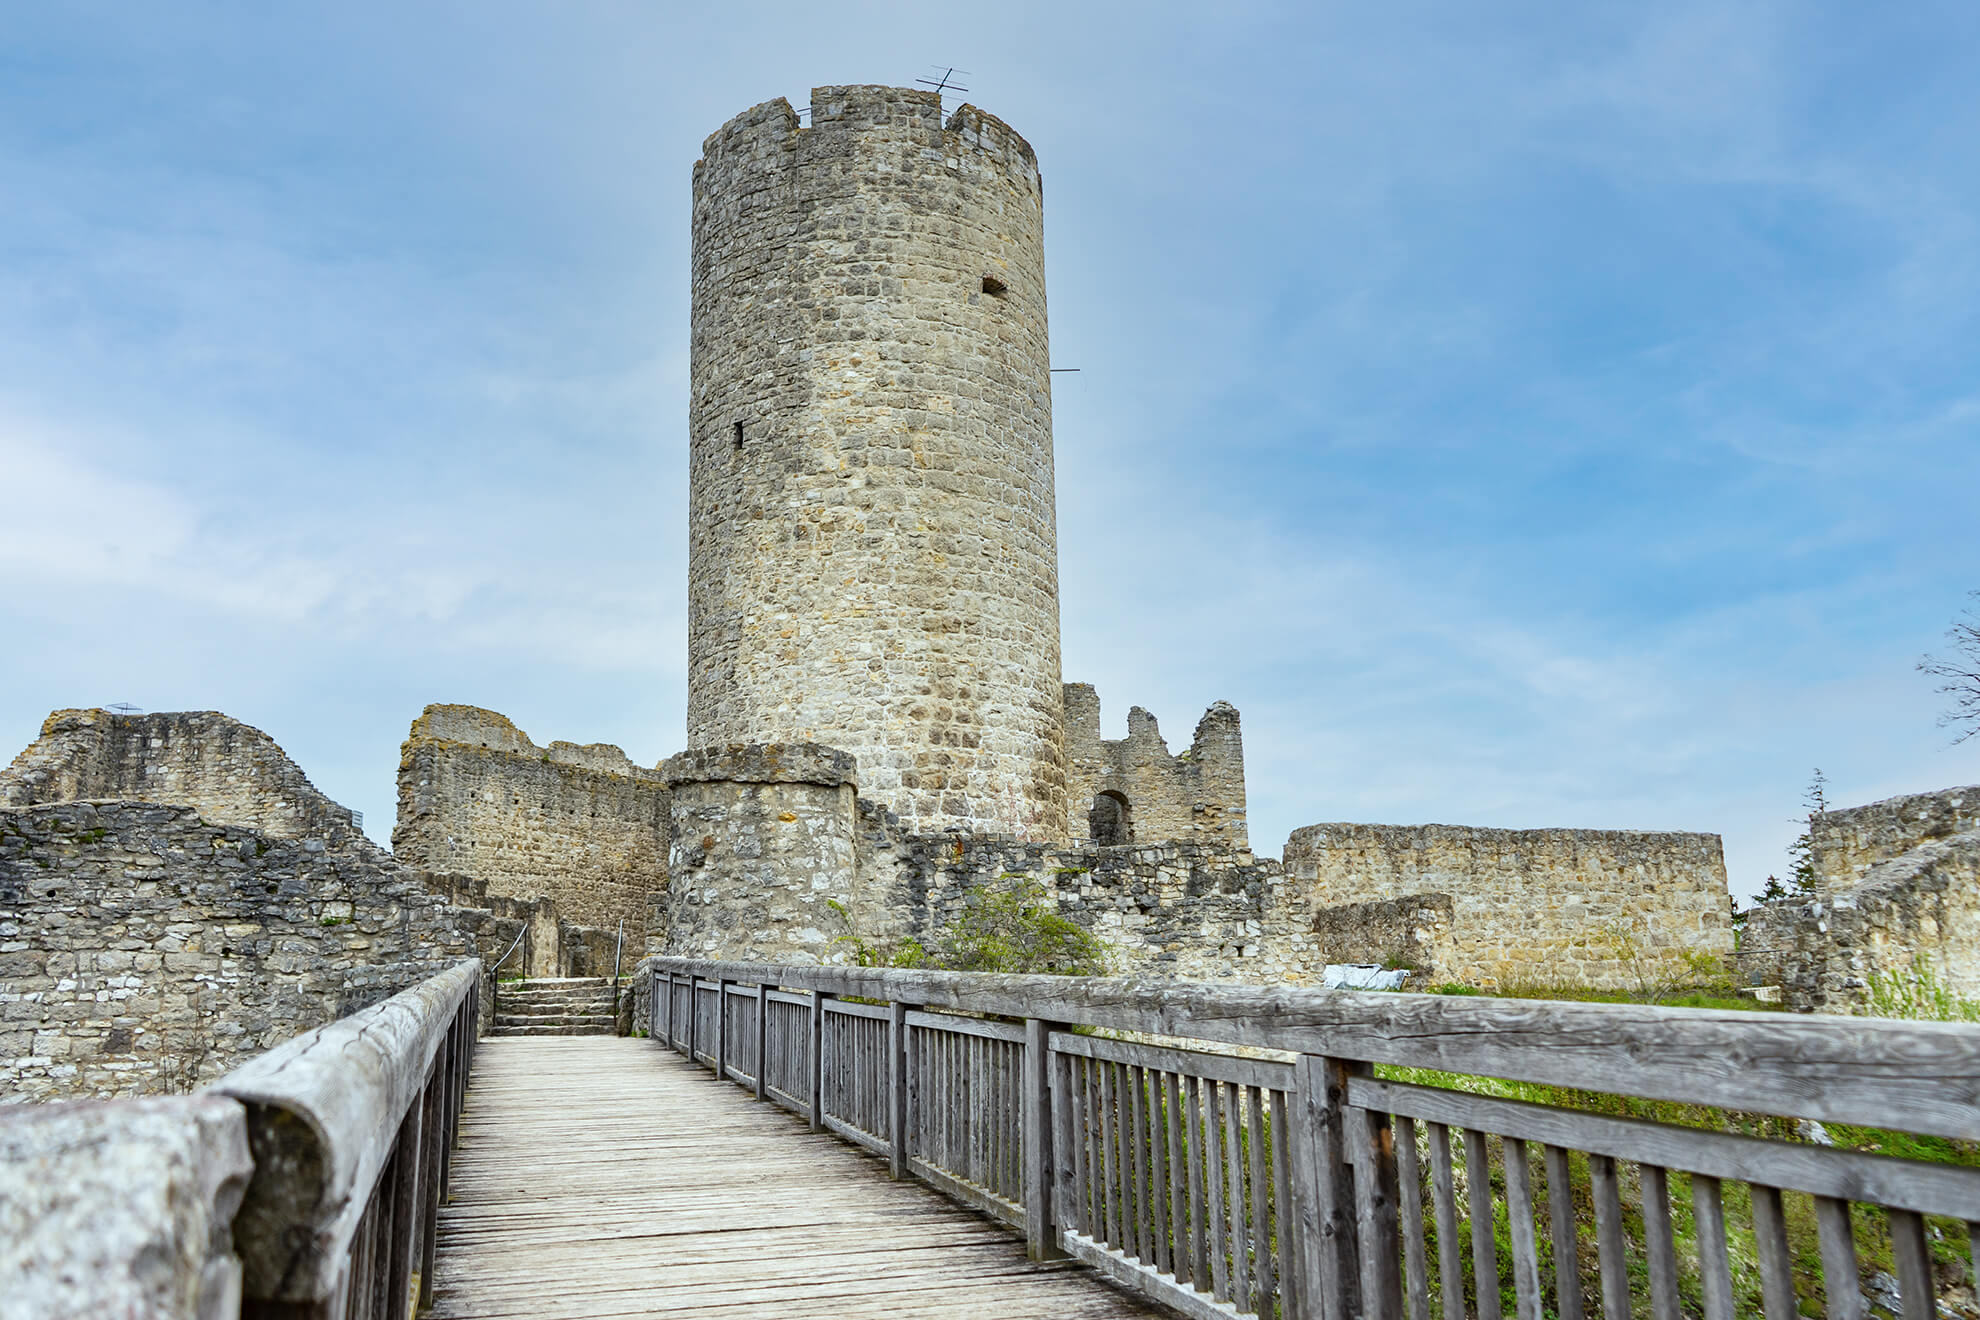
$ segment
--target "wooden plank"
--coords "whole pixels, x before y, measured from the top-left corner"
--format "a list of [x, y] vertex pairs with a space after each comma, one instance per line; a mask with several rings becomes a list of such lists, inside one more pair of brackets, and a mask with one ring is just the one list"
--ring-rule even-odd
[[759, 1101], [764, 1099], [770, 1066], [768, 1032], [770, 999], [768, 993], [759, 988], [754, 997], [756, 1005], [754, 1021], [754, 1096]]
[[1597, 1154], [1589, 1156], [1591, 1175], [1591, 1193], [1594, 1204], [1600, 1277], [1604, 1320], [1630, 1320], [1630, 1301], [1622, 1207], [1615, 1161], [1610, 1157]]
[[1096, 1241], [1077, 1234], [1068, 1234], [1064, 1245], [1071, 1255], [1120, 1284], [1138, 1290], [1193, 1320], [1237, 1320], [1242, 1313], [1227, 1302], [1218, 1302], [1193, 1288], [1174, 1282]]
[[1105, 1241], [1113, 1248], [1121, 1244], [1121, 1228], [1118, 1149], [1116, 1137], [1117, 1120], [1115, 1098], [1115, 1076], [1118, 1065], [1103, 1062], [1099, 1066], [1099, 1109], [1101, 1140], [1101, 1187], [1104, 1209]]
[[1250, 1229], [1247, 1242], [1254, 1255], [1254, 1286], [1247, 1298], [1249, 1309], [1261, 1315], [1270, 1315], [1274, 1290], [1274, 1263], [1270, 1232], [1270, 1191], [1267, 1149], [1269, 1142], [1265, 1115], [1264, 1088], [1250, 1087], [1247, 1093], [1246, 1129], [1250, 1188]]
[[1861, 1288], [1850, 1206], [1844, 1199], [1817, 1196], [1814, 1201], [1823, 1271], [1827, 1320], [1862, 1320], [1867, 1310]]
[[1175, 1142], [1173, 1088], [1173, 1074], [1152, 1070], [1148, 1075], [1151, 1125], [1149, 1139], [1151, 1161], [1150, 1190], [1153, 1209], [1154, 1264], [1159, 1272], [1174, 1273], [1174, 1257], [1171, 1238], [1171, 1220], [1175, 1179], [1172, 1157]]
[[1054, 1039], [1054, 1048], [1089, 1057], [1219, 1081], [1281, 1090], [1292, 1084], [1293, 1064], [1170, 1047], [1151, 1046], [1141, 1043], [1065, 1032], [1062, 1039]]
[[1205, 1084], [1192, 1076], [1184, 1075], [1181, 1080], [1185, 1139], [1186, 1143], [1189, 1264], [1189, 1281], [1198, 1289], [1207, 1292], [1210, 1278], [1205, 1184], [1206, 1178], [1204, 1125], [1202, 1119], [1200, 1087]]
[[1250, 1276], [1247, 1247], [1248, 1231], [1245, 1219], [1246, 1196], [1244, 1184], [1245, 1168], [1242, 1154], [1243, 1088], [1232, 1082], [1223, 1085], [1225, 1097], [1223, 1120], [1224, 1134], [1224, 1166], [1227, 1185], [1226, 1212], [1229, 1224], [1229, 1253], [1231, 1261], [1231, 1298], [1242, 1309], [1249, 1309]]
[[1503, 1137], [1502, 1152], [1516, 1303], [1519, 1320], [1540, 1320], [1543, 1308], [1538, 1266], [1536, 1234], [1526, 1144], [1516, 1137]]
[[[1980, 1025], [1678, 1008], [1104, 978], [1014, 976], [893, 969], [722, 964], [730, 975], [866, 997], [1020, 1018], [1038, 1016], [1083, 1025], [1467, 1073], [1980, 1141], [1980, 1075], [1971, 1064], [1980, 1043]], [[695, 969], [714, 964], [663, 958], [657, 965]]]
[[1422, 1207], [1422, 1174], [1413, 1119], [1403, 1117], [1395, 1120], [1393, 1126], [1399, 1196], [1398, 1221], [1403, 1241], [1403, 1278], [1404, 1300], [1409, 1320], [1430, 1320], [1426, 1230], [1427, 1220]]
[[1767, 1320], [1795, 1320], [1798, 1312], [1792, 1276], [1792, 1257], [1781, 1194], [1778, 1189], [1756, 1184], [1751, 1189], [1754, 1237], [1761, 1274], [1763, 1309]]
[[1668, 1175], [1660, 1165], [1644, 1164], [1640, 1170], [1640, 1188], [1653, 1320], [1679, 1320], [1681, 1315], [1675, 1243], [1669, 1206]]
[[917, 1183], [879, 1180], [866, 1157], [718, 1084], [702, 1070], [637, 1039], [545, 1037], [487, 1041], [464, 1112], [454, 1199], [440, 1208], [432, 1320], [569, 1320], [635, 1316], [854, 1320], [1044, 1316], [1104, 1320], [1157, 1313], [1081, 1268], [1028, 1262], [1021, 1241]]
[[1437, 1231], [1439, 1263], [1439, 1295], [1442, 1320], [1464, 1320], [1465, 1313], [1461, 1247], [1457, 1225], [1455, 1183], [1447, 1125], [1432, 1122], [1428, 1126], [1433, 1210]]
[[1054, 1129], [1053, 1154], [1053, 1174], [1055, 1182], [1053, 1205], [1054, 1249], [1062, 1252], [1057, 1233], [1068, 1229], [1084, 1230], [1077, 1169], [1079, 1156], [1077, 1125], [1080, 1112], [1073, 1077], [1074, 1062], [1068, 1057], [1048, 1050], [1054, 1085], [1051, 1100]]
[[1137, 1260], [1148, 1262], [1153, 1259], [1148, 1222], [1150, 1218], [1146, 1178], [1147, 1150], [1147, 1126], [1143, 1095], [1144, 1074], [1141, 1068], [1130, 1066], [1123, 1069], [1128, 1088], [1125, 1136], [1126, 1155], [1125, 1167], [1129, 1185], [1124, 1204], [1132, 1225], [1122, 1246]]
[[1288, 1320], [1299, 1314], [1298, 1277], [1298, 1218], [1295, 1211], [1291, 1153], [1293, 1119], [1290, 1098], [1285, 1090], [1270, 1091], [1272, 1116], [1273, 1222], [1277, 1262], [1276, 1279], [1280, 1302], [1280, 1314]]
[[1022, 1129], [1023, 1188], [1022, 1199], [1028, 1252], [1033, 1260], [1053, 1259], [1063, 1254], [1056, 1239], [1059, 1220], [1053, 1194], [1059, 1181], [1055, 1173], [1052, 1053], [1048, 1045], [1053, 1024], [1039, 1019], [1026, 1020], [1020, 1100]]
[[862, 1018], [877, 1021], [887, 1021], [892, 1014], [888, 1005], [858, 1002], [829, 997], [825, 1000], [828, 1013], [838, 1016]]
[[1204, 1177], [1207, 1196], [1206, 1215], [1209, 1233], [1209, 1260], [1212, 1296], [1222, 1302], [1230, 1298], [1230, 1278], [1227, 1252], [1224, 1160], [1222, 1155], [1224, 1119], [1221, 1082], [1206, 1081], [1201, 1084], [1204, 1096]]
[[887, 1073], [887, 1131], [890, 1175], [898, 1180], [908, 1175], [908, 1160], [906, 1022], [907, 1006], [897, 1002], [892, 1005], [888, 1023], [886, 1063]]
[[807, 1117], [810, 1130], [815, 1133], [823, 1130], [823, 1033], [825, 1014], [823, 1006], [825, 996], [823, 991], [812, 991], [809, 996], [808, 1049], [808, 1072]]
[[1556, 1313], [1560, 1320], [1583, 1320], [1583, 1301], [1578, 1259], [1578, 1242], [1573, 1206], [1571, 1173], [1568, 1150], [1548, 1143], [1543, 1148], [1543, 1164], [1548, 1192], [1548, 1211], [1555, 1277]]
[[1022, 1046], [1026, 1038], [1025, 1026], [1015, 1023], [992, 1021], [977, 1017], [915, 1009], [910, 1012], [909, 1024], [914, 1027], [1002, 1041]]
[[1344, 1121], [1351, 1140], [1355, 1169], [1354, 1194], [1361, 1293], [1365, 1316], [1372, 1320], [1402, 1320], [1402, 1286], [1398, 1270], [1397, 1165], [1390, 1115], [1378, 1111], [1348, 1108]]
[[1693, 1174], [1691, 1179], [1695, 1229], [1699, 1263], [1700, 1281], [1706, 1320], [1734, 1320], [1734, 1302], [1722, 1202], [1721, 1182], [1709, 1175]]
[[1350, 1103], [1439, 1122], [1716, 1177], [1914, 1209], [1928, 1214], [1980, 1219], [1980, 1170], [1716, 1132], [1393, 1082], [1356, 1078], [1349, 1083]]
[[1935, 1320], [1937, 1309], [1930, 1253], [1922, 1217], [1914, 1211], [1887, 1208], [1886, 1212], [1902, 1300], [1904, 1320]]
[[1488, 1147], [1484, 1133], [1471, 1129], [1463, 1129], [1468, 1203], [1468, 1219], [1472, 1250], [1476, 1306], [1479, 1320], [1502, 1320], [1501, 1286], [1498, 1269]]

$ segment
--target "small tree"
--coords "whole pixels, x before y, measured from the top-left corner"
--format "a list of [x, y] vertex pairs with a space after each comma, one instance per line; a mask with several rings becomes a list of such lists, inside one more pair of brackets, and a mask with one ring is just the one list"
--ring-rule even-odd
[[1818, 766], [1802, 799], [1807, 813], [1799, 820], [1804, 827], [1802, 832], [1789, 847], [1789, 855], [1793, 861], [1792, 882], [1795, 892], [1802, 894], [1812, 894], [1818, 892], [1818, 877], [1815, 864], [1812, 836], [1815, 815], [1829, 810], [1826, 795], [1826, 778]]
[[[1962, 611], [1946, 634], [1951, 646], [1951, 657], [1944, 659], [1930, 655], [1922, 656], [1916, 666], [1919, 671], [1943, 681], [1936, 691], [1952, 698], [1951, 707], [1939, 715], [1938, 726], [1956, 729], [1955, 744], [1980, 733], [1980, 613], [1970, 607]], [[1980, 601], [1980, 590], [1969, 594]]]

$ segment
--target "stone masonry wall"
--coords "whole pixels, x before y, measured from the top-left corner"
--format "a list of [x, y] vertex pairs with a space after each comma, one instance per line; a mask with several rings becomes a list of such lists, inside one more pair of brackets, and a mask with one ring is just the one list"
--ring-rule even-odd
[[[1243, 851], [1248, 849], [1243, 751], [1238, 710], [1225, 702], [1213, 703], [1198, 724], [1190, 749], [1172, 757], [1152, 714], [1137, 706], [1129, 710], [1127, 739], [1102, 740], [1100, 700], [1092, 684], [1065, 684], [1068, 798], [1073, 840], [1101, 844], [1187, 842]], [[1128, 828], [1125, 838], [1106, 837], [1116, 809], [1098, 800], [1104, 794], [1125, 809]]]
[[320, 837], [283, 838], [246, 827], [202, 821], [203, 808], [137, 802], [72, 802], [0, 809], [0, 1102], [185, 1091], [301, 1031], [364, 1007], [444, 969], [515, 929], [496, 930], [492, 914], [451, 907], [429, 892], [422, 878], [367, 842], [339, 850]]
[[844, 922], [831, 905], [863, 905], [855, 859], [854, 822], [857, 787], [850, 755], [804, 743], [701, 750], [669, 758], [664, 767], [673, 791], [672, 883], [668, 896], [668, 952], [693, 957], [802, 962], [831, 961]]
[[1753, 985], [1781, 985], [1783, 1002], [1802, 1011], [1847, 1011], [1861, 1004], [1876, 978], [1903, 981], [1920, 974], [1957, 996], [1980, 1001], [1980, 829], [1929, 840], [1864, 872], [1859, 883], [1813, 899], [1786, 899], [1754, 908], [1747, 917], [1739, 954], [1741, 976]]
[[44, 723], [40, 736], [0, 776], [0, 805], [16, 806], [90, 799], [143, 800], [195, 806], [209, 821], [246, 826], [283, 839], [314, 835], [337, 843], [356, 833], [350, 811], [321, 794], [268, 734], [215, 711], [120, 715], [98, 708], [54, 711]]
[[1450, 894], [1453, 904], [1449, 976], [1483, 985], [1561, 981], [1634, 990], [1645, 980], [1683, 970], [1688, 955], [1730, 956], [1733, 947], [1729, 900], [1720, 839], [1706, 834], [1556, 829], [1519, 831], [1438, 825], [1397, 826], [1331, 823], [1296, 830], [1286, 846], [1285, 868], [1294, 890], [1315, 921], [1321, 908], [1432, 893]]
[[1855, 886], [1875, 866], [1898, 857], [1929, 841], [1980, 829], [1980, 784], [1892, 798], [1865, 805], [1817, 814], [1810, 825], [1813, 864], [1823, 889], [1834, 890]]
[[744, 111], [708, 138], [694, 172], [690, 412], [689, 747], [824, 742], [855, 754], [865, 795], [924, 833], [955, 827], [1061, 842], [1067, 834], [1049, 361], [1042, 239], [1042, 184], [1032, 148], [996, 118], [965, 104], [944, 123], [935, 92], [871, 86], [814, 88], [806, 125], [781, 98]]
[[562, 919], [615, 934], [623, 918], [628, 952], [635, 957], [642, 951], [667, 879], [669, 792], [660, 773], [635, 767], [617, 747], [556, 742], [540, 749], [505, 717], [473, 706], [433, 705], [414, 722], [402, 752], [398, 776], [398, 820], [393, 833], [393, 853], [408, 864], [437, 872], [467, 873], [485, 884], [485, 894], [524, 900], [548, 897]]

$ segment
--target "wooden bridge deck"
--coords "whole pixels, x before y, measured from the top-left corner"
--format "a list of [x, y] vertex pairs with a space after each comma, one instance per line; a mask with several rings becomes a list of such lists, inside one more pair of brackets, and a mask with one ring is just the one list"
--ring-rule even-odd
[[607, 1317], [659, 1315], [817, 1317], [993, 1317], [997, 1320], [1106, 1318], [1160, 1315], [1075, 1265], [1030, 1263], [1014, 1235], [916, 1184], [890, 1182], [881, 1163], [722, 1082], [648, 1040], [574, 1037], [484, 1039], [479, 1047], [461, 1125], [450, 1202], [440, 1210], [433, 1317]]

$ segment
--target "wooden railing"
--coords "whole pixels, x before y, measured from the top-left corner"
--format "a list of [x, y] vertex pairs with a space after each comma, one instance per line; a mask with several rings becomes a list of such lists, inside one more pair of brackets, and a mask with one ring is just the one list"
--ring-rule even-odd
[[[1496, 1078], [1591, 1094], [1686, 1105], [1871, 1128], [1939, 1144], [1955, 1160], [1980, 1140], [1980, 1027], [1686, 1009], [1158, 982], [649, 959], [652, 1036], [889, 1161], [894, 1177], [916, 1177], [1023, 1231], [1033, 1256], [1068, 1254], [1187, 1314], [1346, 1320], [1501, 1320], [1506, 1301], [1520, 1320], [1737, 1315], [1792, 1320], [1805, 1303], [1839, 1320], [1865, 1315], [1860, 1276], [1868, 1252], [1891, 1261], [1905, 1320], [1934, 1320], [1938, 1287], [1980, 1250], [1980, 1169], [1473, 1093], [1465, 1078]], [[1435, 1070], [1439, 1077], [1400, 1081], [1396, 1068]]]
[[208, 1089], [244, 1103], [254, 1169], [232, 1230], [243, 1271], [242, 1316], [401, 1320], [430, 1300], [437, 1211], [448, 1181], [455, 1128], [461, 1109], [477, 1034], [481, 963], [471, 960], [378, 1004], [295, 1038], [233, 1070]]

